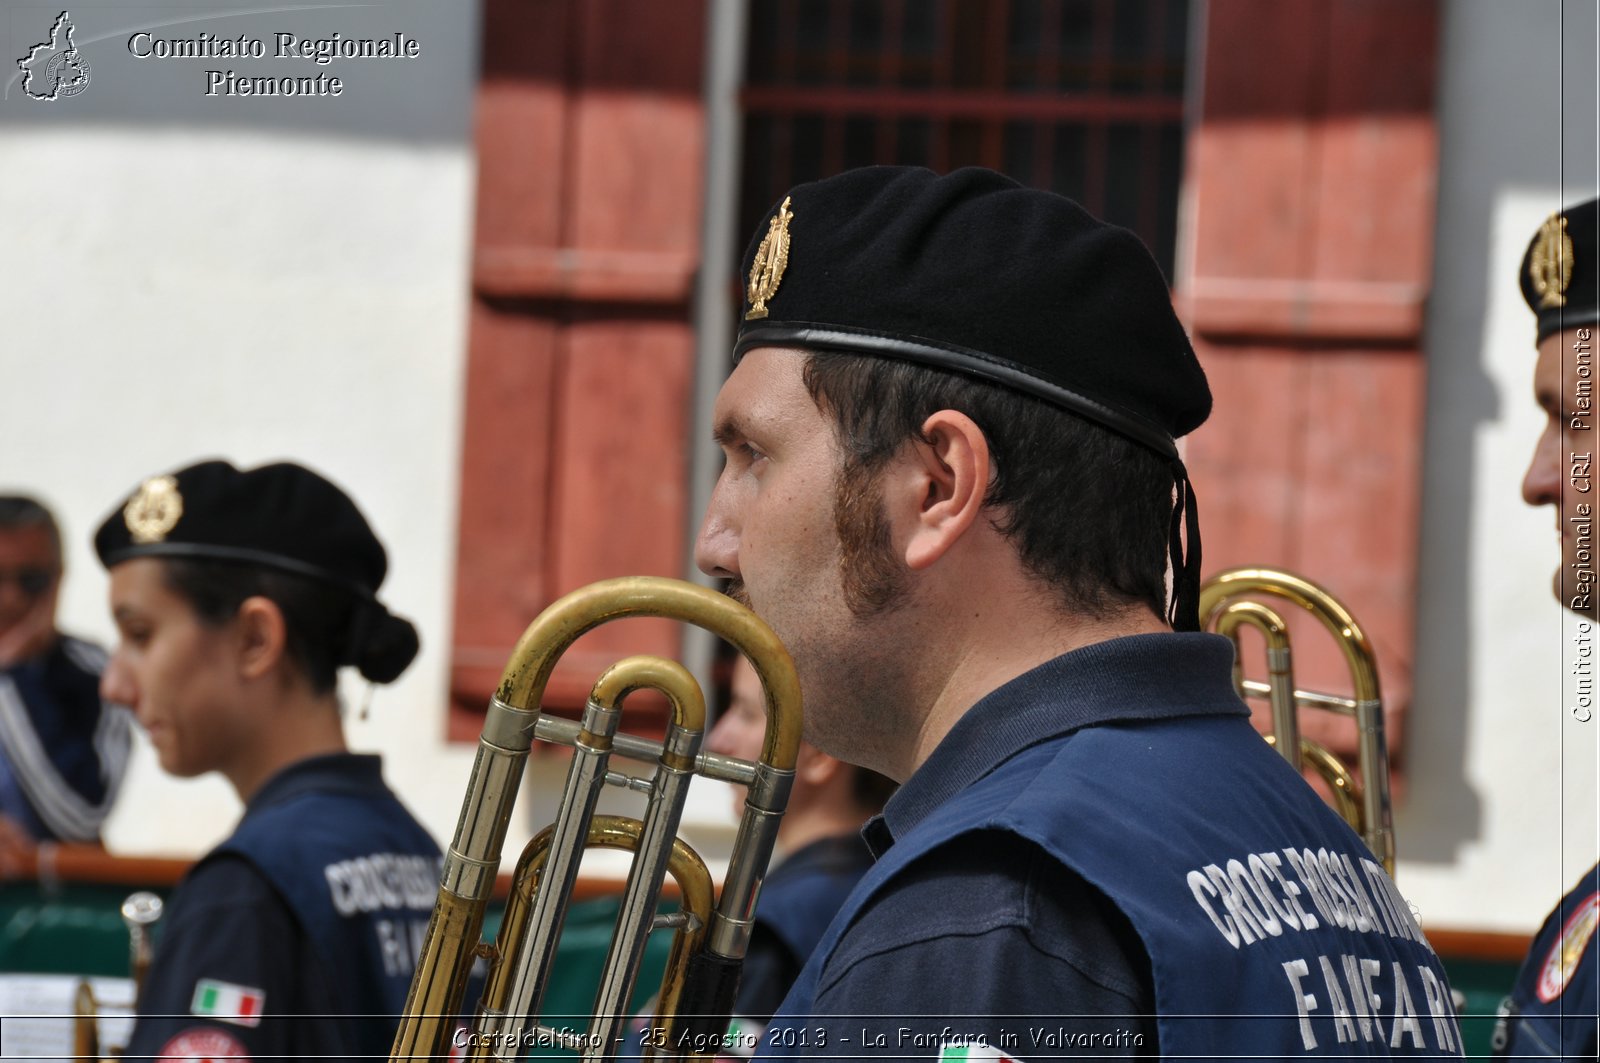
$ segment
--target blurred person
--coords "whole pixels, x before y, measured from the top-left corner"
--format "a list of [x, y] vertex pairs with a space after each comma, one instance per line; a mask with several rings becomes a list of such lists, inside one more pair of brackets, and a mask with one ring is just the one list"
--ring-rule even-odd
[[[778, 857], [764, 881], [753, 917], [753, 927], [735, 1005], [735, 1015], [753, 1035], [768, 1023], [838, 909], [873, 861], [860, 832], [864, 823], [881, 810], [894, 785], [878, 773], [845, 763], [802, 741], [793, 786], [777, 837]], [[767, 724], [761, 682], [752, 663], [741, 655], [735, 665], [729, 707], [716, 722], [704, 745], [710, 751], [754, 762], [759, 759]], [[743, 796], [736, 798], [735, 814], [743, 813]]]
[[52, 513], [35, 499], [21, 495], [0, 495], [0, 871], [11, 872], [37, 841], [96, 842], [124, 777], [131, 741], [131, 722], [126, 710], [101, 700], [99, 685], [106, 658], [100, 646], [59, 632], [55, 620], [63, 567], [59, 527]]
[[763, 1053], [864, 1060], [1157, 1055], [1170, 1058], [1462, 1055], [1446, 974], [1391, 880], [1359, 838], [1254, 731], [1231, 683], [1232, 643], [1198, 631], [1199, 519], [1176, 440], [1207, 420], [1212, 398], [1159, 269], [1134, 234], [1098, 221], [1073, 202], [989, 171], [870, 167], [795, 187], [763, 216], [744, 260], [749, 284], [731, 372], [714, 403], [712, 431], [726, 458], [696, 541], [697, 563], [765, 618], [792, 653], [806, 701], [806, 738], [828, 753], [879, 770], [901, 786], [865, 831], [877, 859], [829, 927], [766, 1032]]
[[397, 679], [418, 652], [416, 630], [375, 598], [388, 568], [385, 550], [352, 500], [319, 474], [287, 462], [241, 471], [222, 461], [209, 461], [147, 480], [103, 522], [94, 540], [110, 576], [110, 608], [121, 639], [103, 674], [104, 696], [131, 706], [166, 772], [184, 779], [216, 771], [229, 782], [246, 808], [231, 836], [194, 865], [170, 900], [126, 1055], [130, 1057], [263, 1059], [287, 1057], [387, 1056], [436, 894], [441, 851], [383, 782], [380, 758], [349, 753], [335, 684], [339, 667], [351, 664], [375, 684]]
[[[1595, 452], [1594, 329], [1600, 315], [1600, 200], [1591, 199], [1549, 217], [1531, 240], [1520, 267], [1521, 292], [1537, 320], [1534, 395], [1547, 419], [1521, 487], [1525, 503], [1554, 508], [1562, 561], [1552, 578], [1552, 593], [1592, 631], [1597, 620], [1595, 584], [1593, 462]], [[1555, 907], [1536, 936], [1510, 996], [1503, 1005], [1493, 1040], [1496, 1054], [1505, 1057], [1584, 1059], [1597, 1058], [1597, 1014], [1600, 1010], [1600, 965], [1594, 940], [1600, 921], [1600, 867], [1592, 867]], [[1593, 668], [1586, 675], [1592, 688]]]

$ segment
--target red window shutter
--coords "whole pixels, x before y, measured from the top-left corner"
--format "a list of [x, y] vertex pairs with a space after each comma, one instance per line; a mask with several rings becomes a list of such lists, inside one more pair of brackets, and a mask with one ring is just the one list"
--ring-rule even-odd
[[[479, 178], [464, 428], [452, 671], [451, 738], [472, 739], [511, 649], [527, 624], [555, 597], [599, 578], [636, 574], [680, 575], [686, 550], [688, 416], [694, 342], [688, 316], [700, 221], [703, 121], [701, 98], [703, 11], [698, 3], [642, 4], [625, 0], [487, 0], [484, 9], [484, 57], [477, 123]], [[629, 653], [678, 654], [678, 632], [668, 621], [634, 621], [587, 635], [564, 660], [548, 688], [547, 708], [577, 710], [600, 668]], [[660, 711], [659, 704], [629, 702], [630, 712]]]

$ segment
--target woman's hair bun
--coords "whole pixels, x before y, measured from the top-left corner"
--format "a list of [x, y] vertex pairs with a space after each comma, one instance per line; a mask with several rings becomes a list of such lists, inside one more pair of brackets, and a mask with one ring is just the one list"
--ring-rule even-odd
[[363, 677], [375, 683], [389, 683], [398, 678], [415, 658], [420, 647], [417, 630], [410, 621], [390, 614], [380, 606], [375, 606], [376, 615], [369, 619], [362, 644], [356, 648], [353, 662]]

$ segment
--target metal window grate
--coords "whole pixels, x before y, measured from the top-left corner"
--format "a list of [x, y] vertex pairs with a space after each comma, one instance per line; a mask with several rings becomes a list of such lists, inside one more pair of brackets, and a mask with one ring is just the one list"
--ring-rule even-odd
[[853, 167], [884, 163], [928, 166], [942, 172], [968, 165], [984, 165], [1076, 199], [1098, 216], [1136, 231], [1171, 277], [1183, 149], [1182, 122], [1189, 0], [753, 0], [743, 103], [745, 119], [740, 232], [749, 233], [763, 212], [791, 185]]

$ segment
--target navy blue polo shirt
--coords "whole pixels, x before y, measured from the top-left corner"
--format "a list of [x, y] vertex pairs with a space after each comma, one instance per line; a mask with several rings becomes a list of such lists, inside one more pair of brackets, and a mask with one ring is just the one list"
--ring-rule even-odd
[[[1150, 961], [1128, 918], [1099, 890], [1022, 838], [998, 832], [964, 836], [928, 856], [866, 907], [837, 950], [819, 987], [815, 1014], [854, 1018], [826, 1021], [827, 1053], [881, 1058], [884, 1050], [927, 1056], [947, 1025], [1000, 1045], [1002, 1033], [1062, 1041], [1062, 1033], [1096, 1040], [1098, 1054], [1115, 1057], [1154, 1052], [1156, 1043]], [[1172, 710], [1175, 690], [1147, 684], [1096, 646], [1072, 654], [1069, 669], [1061, 657], [994, 691], [974, 705], [862, 832], [879, 858], [926, 817], [1017, 753], [1062, 730], [1060, 683], [1071, 683], [1081, 704], [1123, 704], [1130, 720]], [[1237, 700], [1231, 688], [1231, 650], [1216, 640], [1162, 635], [1154, 646], [1189, 703]], [[1014, 1048], [1016, 1055], [1060, 1054], [1065, 1048], [1028, 1045]]]
[[1114, 639], [1069, 652], [1007, 683], [972, 706], [867, 831], [880, 859], [847, 902], [766, 1033], [765, 1053], [866, 1059], [1174, 1055], [1208, 1058], [1400, 1054], [1460, 1056], [1460, 1042], [1443, 970], [1390, 881], [1362, 842], [1255, 733], [1231, 685], [1232, 645], [1220, 636], [1151, 633]]

